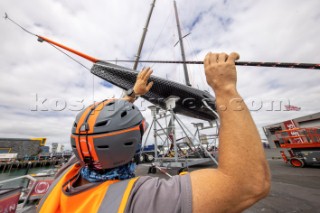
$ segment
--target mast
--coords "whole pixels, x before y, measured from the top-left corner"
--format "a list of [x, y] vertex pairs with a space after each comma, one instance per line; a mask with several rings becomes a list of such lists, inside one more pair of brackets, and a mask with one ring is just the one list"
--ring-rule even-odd
[[[183, 42], [183, 38], [182, 38], [179, 20], [177, 8], [176, 3], [176, 1], [175, 0], [173, 1], [174, 3], [175, 14], [177, 26], [179, 38], [180, 45], [181, 51], [182, 61], [184, 62], [186, 61], [184, 49]], [[185, 82], [187, 86], [191, 86], [189, 79], [187, 67], [186, 63], [183, 63], [184, 73], [185, 78]]]
[[143, 30], [143, 32], [139, 47], [138, 51], [136, 57], [135, 55], [136, 59], [133, 67], [133, 70], [136, 70], [138, 65], [141, 53], [145, 38], [148, 28], [148, 27], [151, 17], [155, 4], [156, 0], [153, 0], [153, 4], [152, 2], [151, 6], [148, 16], [145, 26]]

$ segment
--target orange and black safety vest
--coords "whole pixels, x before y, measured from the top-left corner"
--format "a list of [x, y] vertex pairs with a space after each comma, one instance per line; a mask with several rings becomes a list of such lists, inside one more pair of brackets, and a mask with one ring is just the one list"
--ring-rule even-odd
[[64, 184], [66, 183], [80, 171], [81, 167], [78, 163], [70, 167], [55, 180], [52, 184], [46, 195], [42, 198], [37, 208], [37, 212], [42, 213], [71, 213], [82, 212], [89, 213], [94, 212], [123, 213], [125, 209], [131, 190], [134, 184], [138, 178], [131, 179], [122, 181], [116, 180], [109, 180], [97, 185], [92, 188], [76, 194], [72, 195], [66, 195], [63, 191]]

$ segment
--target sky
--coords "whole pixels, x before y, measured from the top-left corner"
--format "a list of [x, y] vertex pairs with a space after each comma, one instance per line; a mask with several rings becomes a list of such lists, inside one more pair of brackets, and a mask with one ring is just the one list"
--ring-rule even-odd
[[[70, 150], [69, 140], [72, 124], [77, 113], [84, 107], [94, 102], [113, 97], [119, 97], [122, 90], [92, 75], [84, 66], [90, 68], [92, 63], [70, 54], [77, 62], [46, 43], [39, 43], [35, 37], [23, 31], [2, 17], [0, 24], [1, 29], [0, 62], [0, 137], [21, 138], [46, 137], [48, 145], [57, 141]], [[289, 62], [320, 63], [320, 4], [319, 0], [245, 0], [241, 1], [231, 0], [191, 0], [185, 1], [177, 0], [180, 23], [183, 35], [190, 33], [184, 40], [185, 52], [187, 60], [202, 60], [208, 52], [230, 52], [235, 51], [240, 54], [240, 61]], [[107, 60], [124, 59], [134, 59], [152, 1], [148, 0], [131, 1], [127, 0], [90, 1], [80, 0], [63, 1], [59, 0], [1, 0], [0, 5], [0, 15], [4, 17], [5, 12], [15, 21], [33, 33], [44, 36], [83, 52], [96, 58]], [[248, 106], [262, 138], [266, 138], [261, 127], [271, 124], [318, 112], [320, 103], [320, 72], [315, 70], [273, 68], [251, 67], [238, 67], [238, 89]], [[179, 45], [174, 46], [178, 39], [172, 0], [161, 0], [156, 3], [140, 59], [173, 60], [181, 60]], [[148, 65], [154, 69], [154, 75], [184, 83], [183, 69], [182, 65], [148, 64], [139, 63], [139, 70]], [[213, 92], [206, 83], [202, 65], [187, 65], [192, 85], [199, 89]], [[146, 108], [147, 102], [139, 100], [137, 104], [149, 123], [152, 123], [151, 114]], [[180, 117], [193, 133], [191, 122], [200, 122], [180, 115]], [[288, 104], [301, 107], [301, 111], [285, 111], [284, 106]], [[134, 64], [126, 63], [118, 64], [131, 68]], [[147, 143], [153, 142], [151, 137]]]

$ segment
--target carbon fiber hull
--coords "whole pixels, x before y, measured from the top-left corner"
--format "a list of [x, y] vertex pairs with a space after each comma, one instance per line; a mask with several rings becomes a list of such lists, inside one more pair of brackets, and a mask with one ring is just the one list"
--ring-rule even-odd
[[[176, 96], [180, 98], [176, 104], [175, 113], [183, 115], [208, 121], [216, 120], [216, 116], [202, 103], [204, 99], [212, 109], [216, 110], [215, 103], [215, 98], [207, 92], [203, 91], [175, 82], [154, 76], [151, 76], [149, 80], [154, 82], [153, 86], [149, 92], [142, 97], [147, 100], [153, 104], [165, 109], [166, 107], [165, 103], [165, 99], [171, 96]], [[137, 76], [138, 72], [130, 69], [102, 61], [96, 62], [91, 69], [91, 73], [123, 89], [127, 90], [133, 87]]]

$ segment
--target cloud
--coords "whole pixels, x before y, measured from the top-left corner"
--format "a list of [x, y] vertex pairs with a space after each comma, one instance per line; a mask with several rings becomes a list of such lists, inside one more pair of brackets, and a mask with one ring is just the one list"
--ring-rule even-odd
[[[97, 101], [114, 96], [119, 97], [122, 91], [98, 78], [91, 75], [80, 63], [90, 68], [92, 64], [76, 56], [72, 55], [79, 63], [73, 61], [47, 44], [37, 42], [36, 38], [24, 32], [7, 21], [1, 19], [0, 71], [0, 110], [1, 114], [0, 137], [48, 137], [48, 143], [57, 142], [63, 143], [69, 147], [69, 139], [70, 129], [77, 111], [68, 110], [56, 111], [53, 104], [58, 100], [70, 107], [70, 102], [79, 101], [85, 106]], [[208, 51], [227, 52], [236, 51], [240, 53], [242, 61], [273, 61], [319, 63], [320, 35], [319, 23], [320, 17], [318, 0], [302, 1], [298, 0], [242, 1], [220, 1], [204, 0], [200, 2], [193, 0], [186, 2], [178, 0], [177, 3], [183, 34], [192, 33], [184, 39], [187, 60], [202, 60]], [[94, 57], [102, 59], [134, 59], [151, 2], [122, 0], [104, 1], [100, 0], [92, 2], [82, 0], [58, 1], [48, 1], [32, 0], [28, 1], [4, 0], [0, 2], [0, 13], [8, 12], [9, 16], [31, 31], [50, 38]], [[292, 104], [303, 108], [298, 112], [270, 111], [264, 109], [251, 112], [259, 128], [265, 125], [308, 114], [319, 112], [320, 71], [289, 69], [249, 67], [238, 67], [238, 90], [246, 101], [262, 101], [267, 108], [272, 101], [289, 100]], [[157, 1], [148, 31], [141, 59], [180, 60], [180, 47], [174, 45], [178, 40], [172, 1]], [[182, 65], [139, 64], [139, 69], [147, 65], [152, 66], [155, 75], [184, 83]], [[199, 89], [212, 91], [206, 83], [202, 65], [188, 65], [192, 85]], [[47, 98], [46, 107], [51, 109], [47, 111], [31, 111], [30, 108], [36, 105], [35, 94], [42, 100]], [[191, 119], [182, 117], [183, 121], [191, 128]], [[151, 121], [150, 111], [146, 110], [142, 113]], [[125, 63], [120, 65], [131, 67], [134, 65]]]

